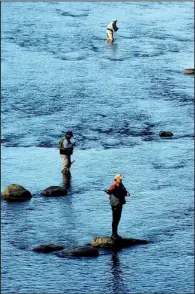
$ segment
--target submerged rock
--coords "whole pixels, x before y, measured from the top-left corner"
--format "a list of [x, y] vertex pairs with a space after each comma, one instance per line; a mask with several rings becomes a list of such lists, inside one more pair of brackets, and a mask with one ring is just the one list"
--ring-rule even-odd
[[64, 246], [52, 244], [47, 244], [45, 245], [40, 245], [36, 247], [35, 246], [32, 250], [36, 252], [46, 253], [50, 253], [55, 251], [59, 251], [64, 249]]
[[6, 200], [13, 201], [22, 201], [31, 199], [32, 197], [31, 193], [28, 190], [21, 186], [16, 184], [11, 184], [5, 189], [3, 193], [1, 193], [1, 197]]
[[67, 189], [65, 187], [55, 186], [51, 186], [45, 189], [45, 190], [41, 192], [41, 194], [47, 197], [53, 196], [55, 197], [62, 196], [66, 196], [67, 194]]
[[147, 240], [143, 240], [137, 239], [129, 238], [113, 239], [109, 237], [96, 237], [92, 240], [91, 245], [93, 247], [98, 248], [122, 248], [129, 247], [134, 245], [143, 244], [147, 244], [148, 242]]
[[190, 68], [188, 69], [184, 69], [184, 74], [195, 74], [195, 69]]
[[169, 137], [173, 136], [173, 133], [170, 131], [160, 131], [159, 134], [160, 137]]
[[72, 256], [73, 257], [95, 257], [99, 256], [99, 251], [97, 249], [90, 246], [85, 246], [83, 247], [79, 247], [71, 249], [65, 249], [58, 253], [56, 253], [57, 256], [62, 257]]

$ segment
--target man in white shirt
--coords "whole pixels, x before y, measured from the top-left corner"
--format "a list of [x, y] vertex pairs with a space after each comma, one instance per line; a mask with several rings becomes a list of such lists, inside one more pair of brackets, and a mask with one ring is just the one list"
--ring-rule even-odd
[[118, 27], [116, 25], [117, 20], [114, 20], [110, 22], [107, 28], [107, 41], [111, 43], [115, 42], [114, 41], [114, 31], [115, 33], [118, 29]]

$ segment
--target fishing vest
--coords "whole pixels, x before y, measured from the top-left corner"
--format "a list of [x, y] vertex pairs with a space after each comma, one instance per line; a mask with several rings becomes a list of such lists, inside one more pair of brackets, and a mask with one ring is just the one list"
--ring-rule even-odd
[[60, 141], [59, 144], [59, 148], [61, 156], [62, 155], [72, 155], [73, 152], [73, 145], [70, 143], [72, 146], [72, 147], [68, 148], [64, 148], [63, 142], [65, 141], [63, 140], [69, 140], [65, 137], [67, 136], [63, 136]]
[[126, 191], [126, 190], [122, 184], [118, 187], [116, 187], [116, 189], [113, 193], [109, 195], [110, 204], [111, 206], [115, 206], [124, 205], [126, 203], [125, 196], [127, 192]]

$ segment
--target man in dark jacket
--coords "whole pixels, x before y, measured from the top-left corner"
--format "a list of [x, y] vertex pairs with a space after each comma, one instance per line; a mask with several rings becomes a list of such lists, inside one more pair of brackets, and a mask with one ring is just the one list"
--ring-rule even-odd
[[73, 136], [73, 135], [72, 131], [67, 131], [60, 141], [59, 147], [60, 151], [61, 159], [62, 157], [63, 168], [62, 173], [66, 175], [70, 174], [69, 173], [69, 171], [71, 164], [71, 156], [73, 152], [73, 149], [74, 145], [71, 141], [71, 139]]
[[109, 189], [105, 190], [104, 190], [109, 196], [111, 206], [112, 210], [112, 234], [111, 238], [113, 239], [117, 239], [122, 238], [118, 235], [117, 230], [118, 232], [118, 224], [119, 224], [122, 212], [123, 205], [126, 203], [125, 197], [130, 196], [130, 194], [126, 189], [122, 183], [123, 178], [120, 174], [116, 174], [114, 178], [114, 182], [110, 187]]

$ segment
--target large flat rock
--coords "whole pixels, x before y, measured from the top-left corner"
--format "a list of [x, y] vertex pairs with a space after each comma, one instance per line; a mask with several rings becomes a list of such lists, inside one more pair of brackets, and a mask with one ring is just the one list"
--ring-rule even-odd
[[32, 251], [40, 253], [53, 253], [59, 257], [95, 257], [99, 256], [99, 250], [91, 246], [82, 246], [68, 249], [61, 245], [49, 244], [42, 244], [33, 248], [32, 247]]
[[149, 242], [146, 240], [142, 240], [133, 238], [129, 238], [113, 239], [109, 237], [96, 237], [92, 240], [91, 245], [92, 247], [99, 248], [122, 248], [129, 247], [140, 244], [146, 244]]

